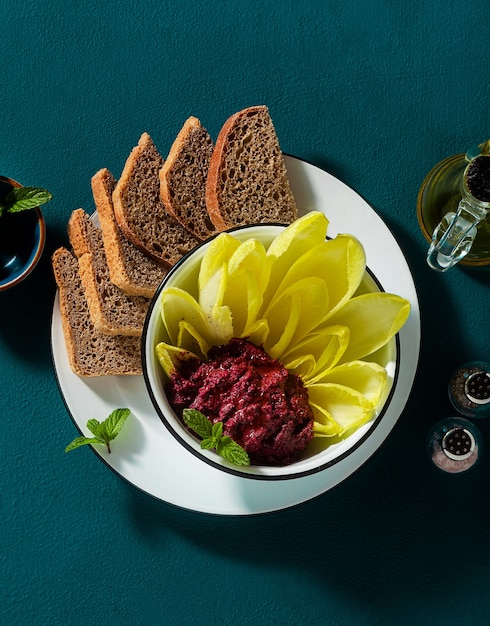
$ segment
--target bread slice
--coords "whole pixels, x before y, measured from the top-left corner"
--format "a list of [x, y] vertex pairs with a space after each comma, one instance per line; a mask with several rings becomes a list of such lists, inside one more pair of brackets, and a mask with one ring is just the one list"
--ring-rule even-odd
[[99, 332], [92, 323], [76, 257], [67, 248], [61, 247], [56, 250], [51, 258], [55, 278], [59, 291], [59, 298], [62, 327], [70, 366], [75, 374], [86, 377], [109, 375], [142, 375], [141, 340], [136, 337], [106, 335]]
[[141, 336], [146, 315], [150, 300], [141, 296], [129, 296], [125, 294], [115, 285], [111, 282], [101, 231], [81, 208], [72, 212], [68, 225], [68, 235], [75, 254], [79, 262], [79, 270], [91, 317], [95, 327], [102, 333], [113, 335]]
[[213, 151], [213, 142], [209, 134], [196, 117], [190, 117], [186, 121], [174, 142], [160, 172], [160, 195], [167, 211], [196, 237], [201, 240], [206, 240], [217, 232], [209, 217], [206, 206], [206, 195], [205, 191], [210, 159]]
[[198, 244], [198, 240], [174, 218], [166, 210], [160, 197], [160, 188], [159, 173], [165, 161], [157, 150], [151, 138], [147, 133], [143, 133], [137, 145], [131, 152], [113, 194], [114, 209], [117, 223], [126, 237], [136, 246], [152, 258], [171, 267], [185, 254]]
[[289, 182], [287, 171], [274, 126], [266, 106], [254, 106], [242, 110], [231, 116], [224, 124], [218, 136], [210, 163], [206, 189], [206, 201], [210, 218], [217, 229], [222, 230], [238, 225], [267, 222], [292, 223], [297, 217], [297, 207]]
[[116, 182], [115, 178], [107, 168], [98, 171], [91, 179], [91, 186], [101, 228], [105, 252], [111, 281], [127, 295], [137, 295], [151, 298], [167, 272], [167, 269], [141, 252], [132, 242], [128, 240], [119, 228], [115, 219], [112, 197]]

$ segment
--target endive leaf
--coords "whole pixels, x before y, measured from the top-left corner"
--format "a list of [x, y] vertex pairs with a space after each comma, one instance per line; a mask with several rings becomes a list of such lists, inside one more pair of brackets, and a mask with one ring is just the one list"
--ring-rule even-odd
[[228, 306], [217, 306], [212, 309], [211, 316], [209, 320], [211, 343], [213, 345], [217, 345], [226, 343], [234, 336], [233, 321], [231, 310]]
[[178, 324], [178, 331], [177, 340], [175, 344], [177, 348], [189, 351], [199, 356], [199, 358], [204, 358], [213, 342], [213, 337], [209, 336], [206, 338], [189, 322], [182, 320]]
[[365, 273], [366, 263], [364, 248], [357, 239], [349, 235], [340, 235], [325, 243], [325, 253], [322, 258], [328, 282], [330, 315], [340, 308], [352, 297], [359, 286]]
[[228, 279], [223, 299], [223, 303], [229, 306], [233, 313], [233, 325], [236, 336], [241, 336], [246, 328], [255, 323], [262, 304], [264, 290], [269, 280], [271, 263], [271, 259], [267, 257], [265, 248], [257, 239], [251, 239], [242, 242], [232, 255], [228, 264]]
[[210, 338], [209, 325], [201, 307], [195, 299], [185, 290], [175, 287], [170, 287], [162, 291], [160, 303], [162, 320], [168, 334], [171, 344], [181, 347], [178, 342], [179, 330], [179, 325], [181, 321], [185, 321], [194, 328], [195, 328], [198, 334], [209, 342]]
[[269, 333], [269, 327], [266, 319], [261, 319], [256, 321], [250, 326], [245, 328], [240, 338], [247, 338], [253, 343], [258, 346], [263, 346], [265, 343]]
[[315, 423], [314, 428], [315, 434], [324, 436], [339, 435], [358, 427], [369, 420], [373, 416], [374, 406], [364, 395], [353, 389], [342, 385], [331, 383], [323, 383], [308, 387], [309, 400], [313, 410]]
[[363, 395], [373, 406], [377, 405], [383, 394], [387, 379], [386, 369], [376, 363], [360, 361], [352, 361], [338, 366], [328, 371], [325, 371], [315, 379], [315, 384], [322, 383], [332, 383], [351, 388]]
[[186, 350], [178, 348], [172, 345], [160, 342], [155, 349], [158, 360], [167, 377], [170, 378], [179, 367], [183, 361], [193, 358], [198, 358], [196, 355]]
[[311, 248], [325, 240], [328, 222], [324, 214], [319, 212], [310, 212], [294, 222], [281, 232], [273, 241], [267, 250], [267, 254], [273, 261], [269, 283], [264, 294], [264, 308], [268, 306], [270, 300], [273, 296], [288, 270], [295, 261]]
[[270, 268], [272, 259], [268, 256], [263, 244], [256, 239], [250, 239], [241, 243], [236, 249], [229, 260], [228, 266], [230, 277], [246, 269], [252, 272], [256, 279], [259, 290], [263, 292], [268, 282], [270, 274]]
[[406, 322], [410, 312], [410, 303], [405, 299], [399, 296], [382, 292], [365, 294], [351, 299], [333, 316], [327, 322], [348, 326], [350, 330], [350, 339], [349, 344], [342, 358], [342, 362], [362, 359], [387, 344]]
[[228, 233], [221, 233], [211, 241], [202, 258], [198, 279], [198, 286], [199, 292], [206, 288], [209, 281], [212, 280], [216, 273], [220, 271], [224, 265], [226, 265], [236, 249], [239, 247], [240, 243], [237, 239]]
[[324, 241], [308, 250], [294, 262], [280, 283], [273, 298], [277, 298], [281, 293], [305, 278], [316, 277], [325, 281], [328, 291], [328, 311], [329, 315], [344, 304], [356, 291], [364, 275], [366, 266], [364, 249], [357, 239], [349, 235], [339, 235], [333, 239]]
[[[336, 365], [344, 353], [349, 341], [349, 328], [337, 325], [317, 329], [295, 345], [282, 357], [284, 366], [301, 377], [304, 383], [315, 382], [317, 376], [329, 370]], [[303, 357], [312, 357], [306, 361], [302, 364]], [[308, 362], [308, 370], [304, 369]]]
[[202, 259], [198, 279], [198, 295], [199, 304], [206, 316], [210, 316], [215, 308], [219, 308], [222, 305], [225, 291], [228, 283], [228, 264], [231, 257], [240, 244], [238, 240], [227, 233], [220, 233], [209, 245]]
[[327, 290], [324, 280], [314, 277], [303, 279], [292, 285], [276, 299], [271, 303], [270, 308], [265, 312], [264, 317], [268, 322], [270, 332], [265, 347], [271, 350], [271, 357], [281, 360], [290, 344], [294, 345], [302, 339], [324, 319], [328, 301]]
[[271, 312], [269, 318], [266, 318], [269, 330], [269, 333], [264, 344], [264, 348], [272, 358], [279, 359], [290, 343], [294, 335], [301, 316], [302, 308], [300, 298], [297, 292], [293, 292], [278, 301]]

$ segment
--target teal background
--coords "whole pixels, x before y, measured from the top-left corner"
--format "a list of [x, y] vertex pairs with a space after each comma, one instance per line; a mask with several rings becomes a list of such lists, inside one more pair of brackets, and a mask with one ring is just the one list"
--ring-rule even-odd
[[[421, 0], [223, 1], [196, 2], [124, 0], [39, 0], [1, 1], [0, 173], [25, 184], [45, 186], [55, 197], [44, 211], [49, 236], [41, 263], [23, 284], [0, 295], [1, 440], [0, 447], [1, 624], [13, 625], [138, 625], [142, 624], [251, 625], [385, 625], [490, 623], [489, 455], [468, 475], [450, 476], [437, 472], [425, 457], [425, 436], [433, 424], [452, 412], [445, 390], [451, 371], [469, 359], [490, 359], [489, 271], [459, 268], [440, 276], [425, 265], [426, 243], [417, 226], [416, 195], [426, 173], [440, 160], [489, 138], [489, 3], [485, 0]], [[369, 201], [395, 234], [415, 275], [422, 315], [422, 355], [415, 389], [396, 428], [378, 454], [344, 484], [305, 505], [268, 515], [235, 519], [198, 514], [156, 501], [120, 480], [86, 448], [65, 455], [64, 446], [78, 435], [57, 388], [50, 354], [50, 320], [55, 289], [49, 259], [56, 246], [67, 243], [65, 225], [73, 208], [93, 209], [89, 178], [102, 166], [119, 175], [127, 155], [143, 131], [148, 131], [164, 155], [187, 116], [197, 115], [214, 138], [228, 115], [252, 104], [268, 104], [284, 151], [312, 162], [344, 181]], [[488, 422], [479, 422], [485, 440], [490, 436]]]

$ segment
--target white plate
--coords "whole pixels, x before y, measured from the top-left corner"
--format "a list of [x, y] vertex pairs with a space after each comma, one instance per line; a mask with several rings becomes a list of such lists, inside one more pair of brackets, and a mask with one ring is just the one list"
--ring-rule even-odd
[[365, 441], [339, 462], [317, 473], [303, 477], [270, 482], [253, 480], [227, 473], [202, 462], [178, 443], [161, 422], [153, 408], [142, 377], [107, 377], [83, 379], [73, 374], [69, 365], [63, 335], [57, 294], [54, 304], [52, 322], [52, 354], [59, 386], [68, 410], [75, 424], [82, 434], [91, 436], [85, 425], [90, 418], [103, 420], [117, 407], [131, 408], [131, 416], [113, 445], [111, 455], [100, 445], [92, 449], [112, 470], [136, 487], [160, 500], [195, 511], [225, 515], [246, 515], [270, 512], [300, 504], [329, 490], [347, 478], [362, 466], [376, 451], [388, 436], [403, 411], [413, 385], [418, 363], [420, 344], [420, 313], [414, 282], [404, 256], [390, 231], [381, 219], [361, 197], [343, 183], [317, 167], [287, 155], [286, 161], [293, 191], [301, 214], [313, 210], [323, 211], [329, 220], [328, 235], [333, 237], [339, 233], [348, 233], [357, 237], [364, 245], [368, 266], [387, 291], [404, 297], [412, 303], [409, 319], [400, 332], [400, 366], [393, 397], [383, 418]]

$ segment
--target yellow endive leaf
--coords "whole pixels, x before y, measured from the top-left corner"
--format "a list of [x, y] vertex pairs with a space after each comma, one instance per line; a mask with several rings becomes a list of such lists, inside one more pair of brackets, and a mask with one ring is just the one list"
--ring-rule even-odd
[[355, 297], [349, 300], [336, 314], [329, 318], [328, 322], [348, 326], [350, 330], [350, 337], [349, 344], [342, 358], [342, 362], [358, 360], [374, 352], [388, 343], [406, 322], [410, 312], [410, 303], [400, 296], [384, 293], [370, 293]]
[[309, 212], [291, 224], [274, 239], [267, 250], [267, 254], [272, 260], [271, 272], [269, 282], [264, 294], [264, 307], [267, 307], [270, 300], [273, 296], [288, 270], [295, 261], [311, 248], [325, 240], [328, 224], [328, 220], [322, 212]]
[[314, 384], [323, 383], [332, 383], [348, 387], [362, 394], [373, 406], [377, 405], [383, 394], [387, 379], [386, 369], [376, 363], [360, 361], [352, 361], [338, 366], [319, 374], [314, 380]]
[[300, 377], [304, 384], [315, 370], [316, 366], [316, 360], [312, 354], [303, 354], [288, 361], [284, 360], [282, 362], [285, 368], [290, 372]]
[[305, 384], [316, 381], [318, 376], [334, 367], [338, 362], [344, 353], [349, 341], [349, 331], [347, 327], [335, 325], [316, 329], [301, 341], [294, 345], [282, 357], [284, 366], [289, 370], [300, 376]]
[[339, 308], [354, 294], [362, 280], [366, 266], [364, 249], [357, 239], [349, 235], [339, 235], [333, 239], [324, 241], [308, 250], [292, 264], [277, 289], [273, 299], [277, 298], [283, 292], [301, 280], [308, 277], [317, 277], [325, 281], [328, 288], [328, 316]]
[[230, 309], [232, 317], [232, 322], [235, 336], [241, 336], [245, 328], [257, 319], [257, 312], [262, 302], [262, 294], [259, 290], [256, 279], [250, 270], [246, 268], [239, 272], [235, 272], [233, 277], [229, 277], [223, 296], [223, 304]]
[[314, 384], [308, 387], [308, 393], [314, 416], [314, 431], [317, 436], [325, 436], [340, 435], [360, 426], [372, 417], [374, 410], [373, 404], [364, 395], [353, 389], [342, 385], [331, 383]]
[[312, 211], [299, 218], [280, 233], [273, 241], [269, 247], [268, 251], [268, 255], [279, 258], [287, 254], [291, 255], [294, 260], [311, 247], [325, 240], [328, 225], [328, 221], [325, 215], [321, 212]]
[[228, 276], [223, 295], [223, 304], [229, 306], [232, 311], [235, 336], [241, 336], [245, 328], [249, 327], [257, 320], [257, 316], [262, 304], [263, 292], [269, 279], [271, 263], [266, 254], [265, 248], [258, 240], [250, 239], [242, 243], [234, 252], [228, 263]]
[[289, 345], [296, 331], [302, 312], [302, 307], [300, 298], [298, 292], [294, 291], [278, 301], [271, 312], [270, 316], [266, 318], [269, 330], [269, 333], [264, 343], [264, 347], [267, 352], [272, 358], [280, 360], [282, 355]]
[[193, 358], [197, 358], [196, 355], [186, 350], [175, 347], [175, 346], [160, 342], [155, 349], [157, 358], [161, 366], [168, 378], [171, 378], [174, 373], [184, 361]]
[[211, 241], [204, 254], [201, 263], [198, 279], [198, 286], [199, 292], [206, 289], [207, 284], [214, 278], [215, 274], [219, 273], [224, 265], [227, 265], [235, 250], [239, 247], [240, 243], [237, 239], [228, 233], [221, 233]]
[[354, 295], [364, 276], [366, 267], [366, 260], [364, 248], [357, 239], [349, 235], [339, 235], [333, 239], [325, 243], [325, 253], [322, 258], [325, 274], [328, 280], [330, 316], [341, 307]]
[[199, 358], [204, 358], [212, 344], [210, 341], [213, 341], [213, 336], [209, 341], [200, 333], [196, 329], [193, 325], [185, 320], [181, 320], [178, 324], [178, 331], [177, 340], [175, 344], [176, 348], [189, 351], [199, 355]]
[[196, 300], [186, 291], [177, 287], [170, 287], [162, 291], [160, 302], [161, 317], [168, 334], [171, 344], [178, 346], [179, 323], [184, 320], [195, 328], [198, 334], [203, 337], [209, 342], [211, 340], [208, 321], [204, 315], [202, 309]]
[[261, 319], [255, 321], [252, 325], [244, 329], [243, 333], [240, 337], [245, 339], [249, 339], [253, 343], [258, 346], [263, 346], [266, 340], [269, 333], [269, 327], [266, 319]]
[[198, 303], [188, 292], [176, 287], [170, 287], [162, 292], [161, 299], [161, 316], [171, 344], [194, 352], [206, 354], [211, 345], [226, 343], [233, 335], [231, 313], [227, 307], [215, 307], [206, 316]]
[[212, 345], [218, 345], [226, 343], [234, 336], [233, 321], [232, 313], [229, 307], [225, 306], [215, 307], [212, 311], [211, 317], [209, 321], [210, 329], [210, 335], [212, 339]]
[[238, 240], [227, 233], [221, 233], [211, 242], [204, 255], [201, 264], [198, 279], [198, 300], [205, 316], [209, 319], [214, 319], [217, 324], [218, 330], [222, 328], [225, 319], [230, 313], [226, 311], [219, 311], [224, 299], [224, 295], [229, 284], [228, 269], [228, 264], [231, 257], [240, 244]]
[[300, 341], [324, 319], [328, 301], [327, 288], [324, 281], [316, 277], [309, 277], [301, 280], [290, 287], [277, 298], [273, 300], [269, 309], [265, 312], [263, 317], [267, 319], [270, 331], [265, 347], [273, 357], [281, 360], [289, 345], [294, 345]]
[[263, 292], [269, 280], [270, 270], [272, 259], [268, 257], [264, 245], [256, 239], [250, 239], [244, 241], [238, 246], [230, 258], [228, 266], [230, 276], [234, 276], [234, 274], [240, 272], [245, 269], [250, 270], [256, 278], [259, 290]]
[[341, 434], [341, 427], [333, 418], [331, 414], [322, 406], [317, 404], [310, 400], [309, 404], [312, 410], [314, 419], [313, 426], [313, 437], [332, 437]]

